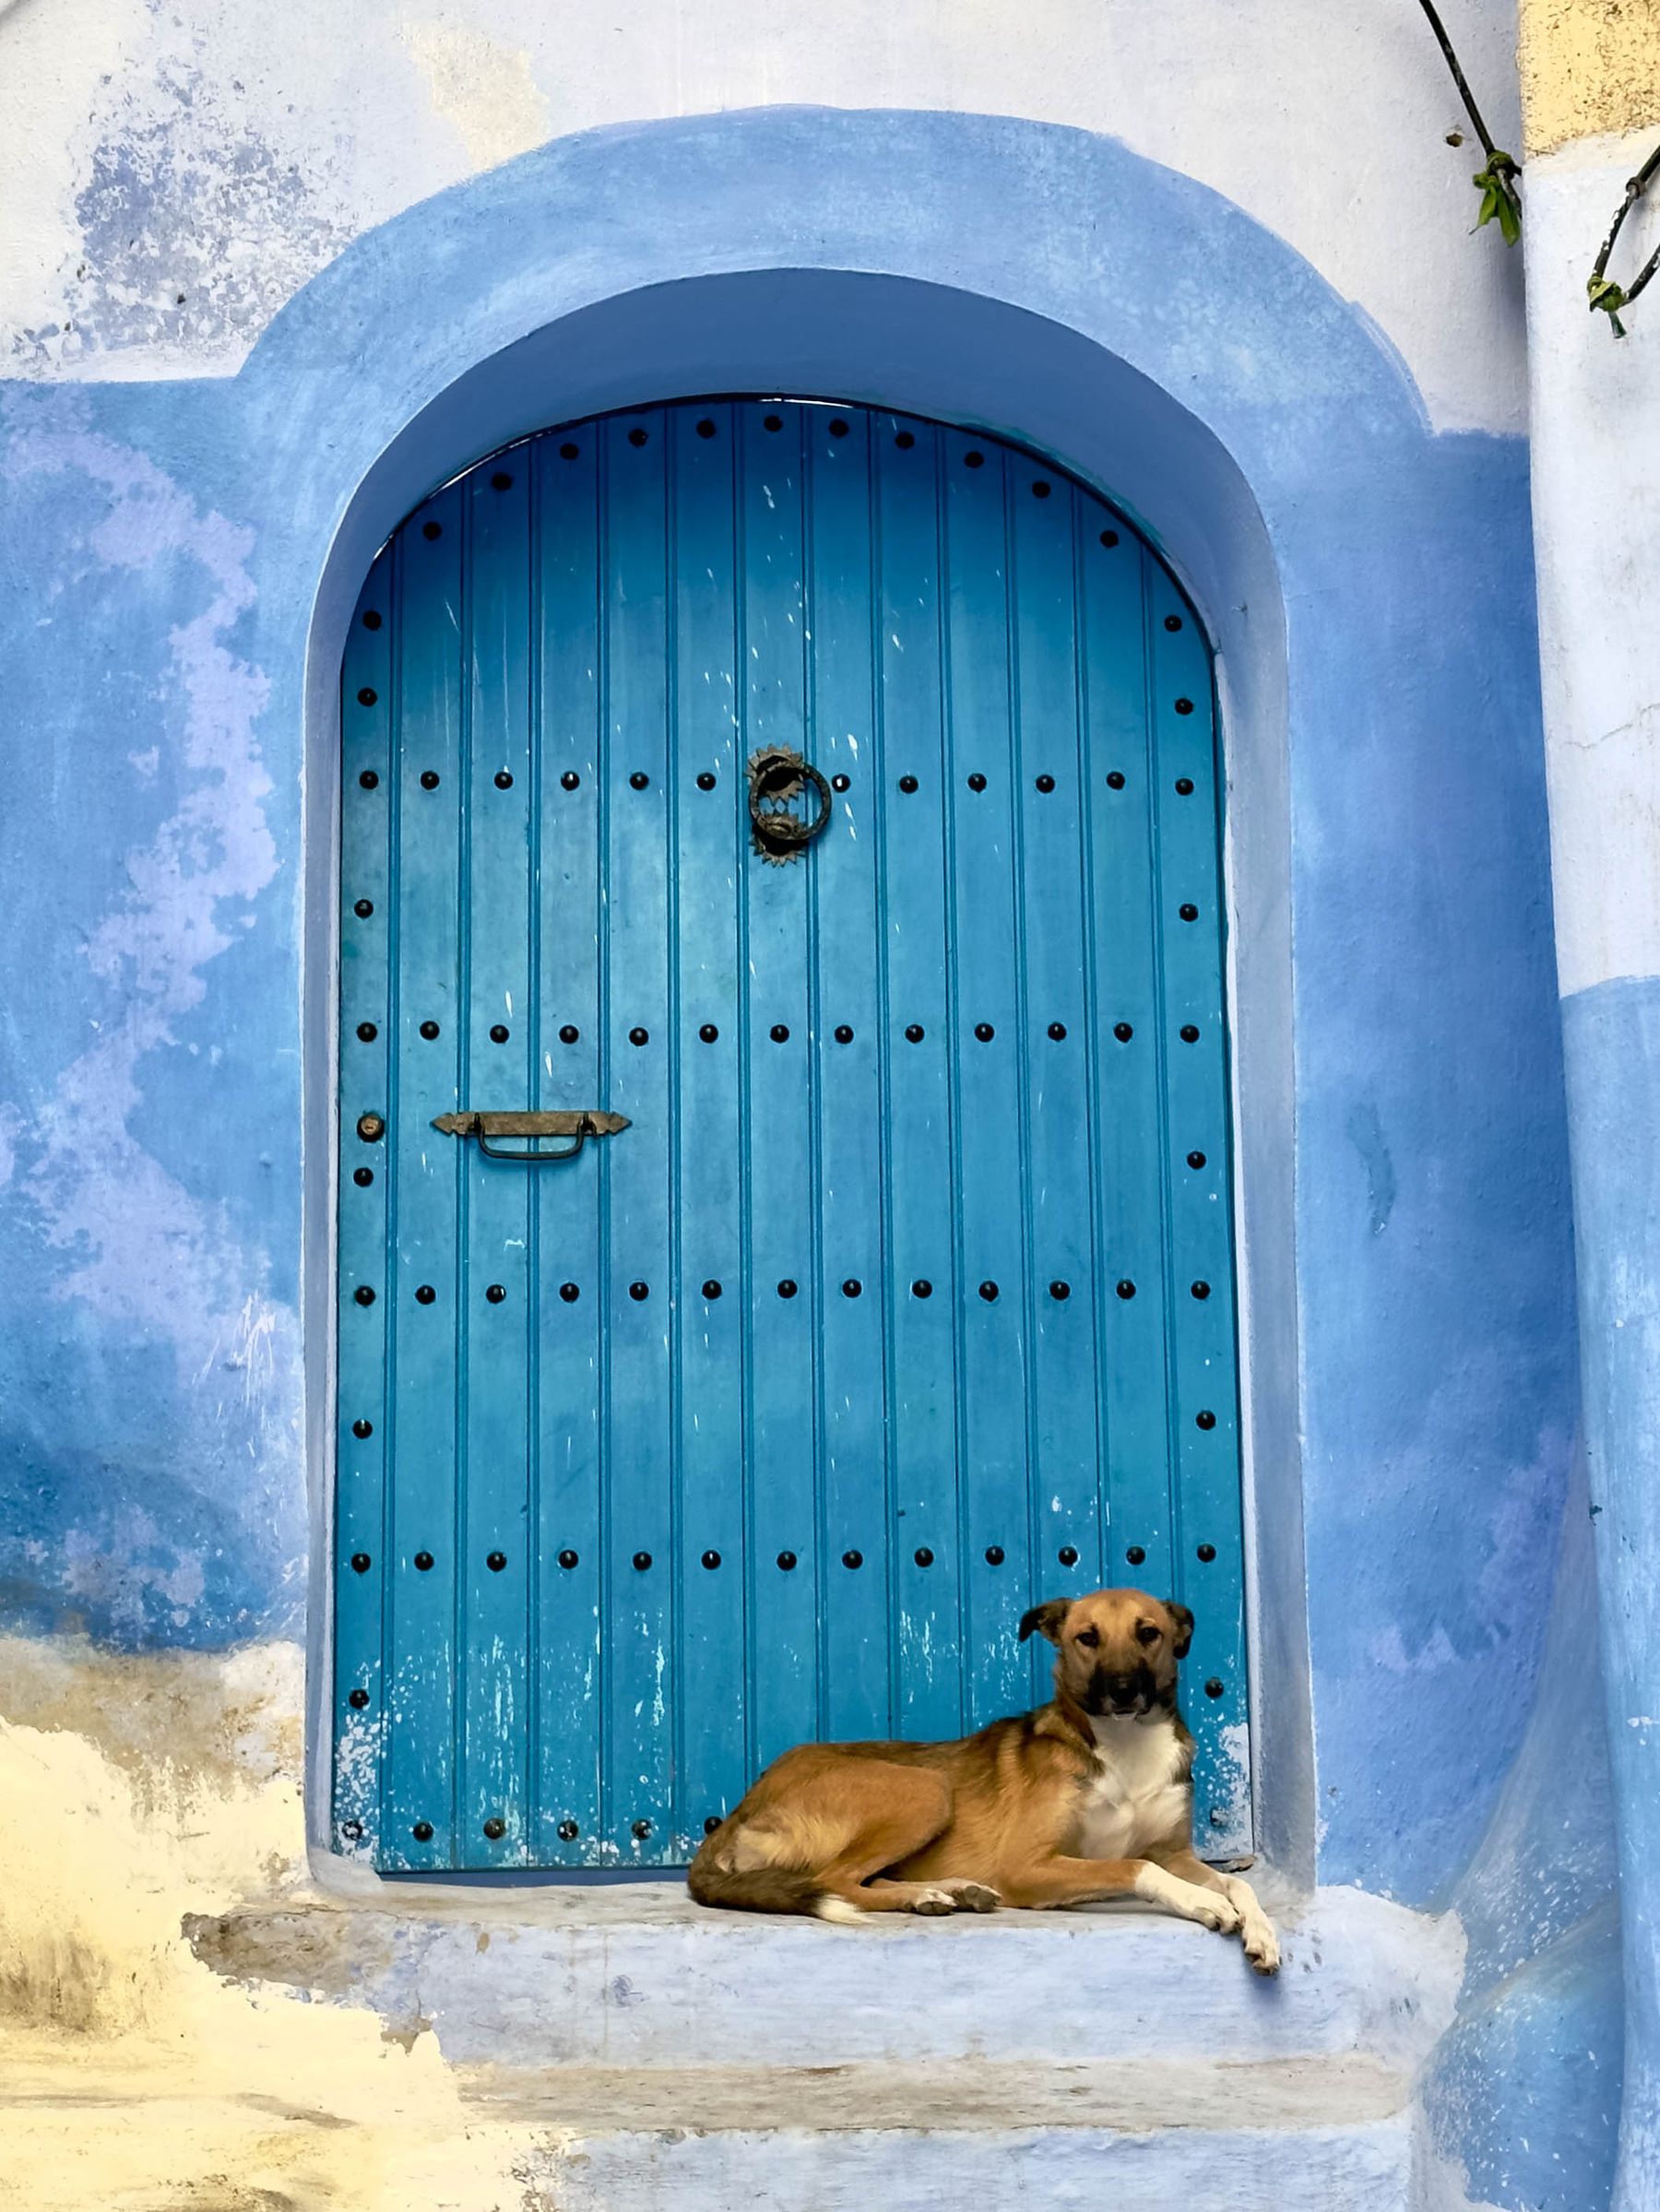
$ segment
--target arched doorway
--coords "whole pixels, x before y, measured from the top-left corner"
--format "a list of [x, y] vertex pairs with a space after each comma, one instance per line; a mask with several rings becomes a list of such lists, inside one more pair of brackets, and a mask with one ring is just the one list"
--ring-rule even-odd
[[[867, 408], [763, 398], [691, 401], [571, 424], [494, 455], [423, 503], [378, 555], [354, 617], [343, 675], [336, 1838], [389, 1869], [676, 1864], [767, 1758], [801, 1737], [957, 1733], [1041, 1694], [1015, 1626], [1036, 1598], [1126, 1580], [1181, 1597], [1199, 1616], [1184, 1704], [1199, 1742], [1198, 1816], [1238, 1840], [1248, 1767], [1217, 754], [1208, 648], [1180, 588], [1122, 515], [1040, 456], [978, 433]], [[551, 1134], [467, 1118], [562, 1116]], [[534, 1165], [485, 1148], [572, 1153]]]

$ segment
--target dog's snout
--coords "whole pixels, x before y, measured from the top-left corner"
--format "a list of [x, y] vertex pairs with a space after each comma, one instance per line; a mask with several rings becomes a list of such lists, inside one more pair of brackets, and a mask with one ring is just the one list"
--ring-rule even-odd
[[1146, 1670], [1117, 1671], [1101, 1668], [1097, 1670], [1092, 1686], [1092, 1705], [1095, 1710], [1121, 1714], [1146, 1709], [1150, 1698], [1151, 1686]]

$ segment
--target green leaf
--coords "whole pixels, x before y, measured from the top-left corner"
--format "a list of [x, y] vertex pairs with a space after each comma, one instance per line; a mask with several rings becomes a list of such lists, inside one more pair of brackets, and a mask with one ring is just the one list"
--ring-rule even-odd
[[1521, 204], [1513, 183], [1518, 166], [1508, 153], [1496, 149], [1484, 169], [1475, 174], [1473, 182], [1483, 196], [1476, 228], [1480, 228], [1497, 219], [1506, 245], [1514, 245], [1520, 237], [1522, 215]]
[[1594, 276], [1586, 281], [1589, 299], [1589, 312], [1604, 312], [1608, 314], [1613, 334], [1618, 338], [1628, 335], [1618, 311], [1626, 303], [1627, 294], [1617, 281]]

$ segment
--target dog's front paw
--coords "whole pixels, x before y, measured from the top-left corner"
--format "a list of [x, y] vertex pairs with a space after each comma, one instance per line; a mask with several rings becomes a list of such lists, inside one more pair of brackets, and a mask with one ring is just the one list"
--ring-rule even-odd
[[1213, 1893], [1197, 1892], [1195, 1902], [1187, 1909], [1188, 1915], [1207, 1928], [1221, 1934], [1230, 1935], [1240, 1931], [1243, 1918], [1236, 1906], [1226, 1898]]
[[1270, 1977], [1277, 1975], [1280, 1966], [1280, 1953], [1276, 1936], [1273, 1928], [1263, 1918], [1248, 1919], [1243, 1930], [1245, 1954], [1253, 1970], [1262, 1976]]

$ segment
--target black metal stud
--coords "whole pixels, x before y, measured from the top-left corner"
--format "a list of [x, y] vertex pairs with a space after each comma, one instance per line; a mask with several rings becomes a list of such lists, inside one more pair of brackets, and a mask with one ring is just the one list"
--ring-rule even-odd
[[348, 1704], [354, 1709], [361, 1710], [365, 1709], [371, 1701], [368, 1691], [360, 1687], [352, 1690], [349, 1695]]
[[374, 1434], [373, 1424], [365, 1418], [361, 1417], [352, 1423], [352, 1435], [361, 1440], [365, 1439]]
[[497, 1304], [504, 1302], [507, 1295], [506, 1287], [500, 1283], [491, 1283], [486, 1290], [487, 1302]]
[[1192, 779], [1184, 776], [1177, 778], [1174, 787], [1177, 794], [1184, 797], [1192, 795], [1194, 787]]
[[935, 1556], [931, 1549], [925, 1546], [918, 1548], [914, 1554], [915, 1564], [919, 1567], [926, 1568], [932, 1565]]
[[919, 1299], [929, 1299], [932, 1294], [932, 1285], [931, 1281], [921, 1278], [913, 1281], [911, 1287], [913, 1295]]
[[1120, 1021], [1115, 1024], [1113, 1033], [1116, 1039], [1120, 1042], [1128, 1042], [1133, 1037], [1133, 1026], [1127, 1022]]
[[561, 1284], [559, 1294], [563, 1301], [574, 1304], [580, 1296], [579, 1285], [573, 1282], [565, 1282]]
[[354, 1572], [361, 1575], [367, 1573], [370, 1569], [372, 1563], [370, 1555], [361, 1552], [351, 1555], [350, 1563]]
[[642, 427], [637, 426], [630, 429], [627, 434], [629, 444], [635, 448], [644, 447], [648, 439], [648, 432]]
[[354, 903], [353, 912], [360, 918], [366, 919], [374, 915], [373, 902], [366, 898], [361, 898]]
[[1196, 1550], [1196, 1555], [1201, 1562], [1206, 1564], [1213, 1563], [1216, 1556], [1215, 1547], [1209, 1543], [1199, 1544]]
[[712, 1278], [705, 1281], [702, 1286], [702, 1294], [705, 1299], [711, 1302], [718, 1299], [722, 1294], [722, 1285], [718, 1281]]
[[983, 774], [976, 772], [969, 775], [966, 780], [968, 788], [978, 793], [985, 790], [987, 787], [987, 778]]
[[357, 695], [359, 704], [366, 707], [374, 706], [377, 702], [377, 693], [371, 686], [361, 687]]
[[851, 1570], [858, 1570], [863, 1565], [863, 1555], [856, 1549], [849, 1549], [842, 1554], [842, 1565]]
[[434, 1041], [440, 1035], [440, 1025], [435, 1020], [428, 1019], [421, 1023], [419, 1033], [422, 1038], [428, 1041]]
[[844, 1295], [849, 1298], [857, 1298], [861, 1295], [862, 1285], [859, 1279], [850, 1277], [844, 1280], [841, 1286]]
[[485, 1837], [492, 1841], [501, 1839], [505, 1835], [505, 1822], [498, 1816], [492, 1816], [482, 1823], [482, 1831]]
[[504, 1572], [508, 1562], [505, 1554], [498, 1550], [490, 1553], [487, 1556], [486, 1564], [490, 1571], [496, 1573]]
[[1049, 1290], [1051, 1299], [1061, 1303], [1070, 1297], [1070, 1284], [1065, 1281], [1058, 1279], [1050, 1282]]
[[652, 1833], [652, 1825], [649, 1820], [642, 1818], [634, 1821], [631, 1828], [631, 1833], [636, 1840], [646, 1840]]
[[994, 1281], [987, 1280], [978, 1284], [978, 1294], [981, 1299], [988, 1303], [995, 1302], [999, 1295], [999, 1286]]
[[636, 790], [645, 790], [649, 785], [649, 776], [645, 771], [636, 771], [631, 774], [629, 780], [631, 787]]
[[895, 440], [895, 446], [902, 450], [910, 450], [915, 444], [915, 435], [907, 430], [902, 430], [896, 432]]
[[1182, 1041], [1189, 1043], [1197, 1042], [1200, 1033], [1196, 1024], [1187, 1023], [1182, 1025], [1179, 1033]]
[[1064, 1041], [1067, 1032], [1065, 1024], [1056, 1021], [1049, 1025], [1048, 1034], [1050, 1039], [1054, 1041]]
[[1172, 633], [1180, 632], [1183, 625], [1181, 618], [1178, 615], [1171, 614], [1166, 617], [1164, 622], [1164, 626], [1167, 631]]
[[1191, 1286], [1191, 1295], [1197, 1300], [1203, 1301], [1209, 1298], [1211, 1287], [1206, 1281], [1194, 1281]]
[[699, 1035], [701, 1041], [710, 1045], [718, 1039], [718, 1032], [717, 1025], [713, 1023], [705, 1023], [700, 1027]]
[[411, 1830], [412, 1837], [417, 1842], [425, 1843], [431, 1841], [433, 1835], [433, 1827], [429, 1821], [421, 1820], [414, 1824]]
[[1219, 1678], [1211, 1677], [1204, 1683], [1204, 1690], [1207, 1697], [1215, 1699], [1224, 1696], [1225, 1685]]
[[633, 1555], [632, 1564], [636, 1571], [643, 1572], [649, 1570], [652, 1564], [652, 1555], [647, 1552], [641, 1550]]
[[788, 1041], [789, 1032], [787, 1024], [776, 1023], [771, 1026], [770, 1035], [772, 1041], [779, 1044]]
[[705, 1550], [701, 1556], [701, 1563], [705, 1569], [712, 1571], [718, 1568], [721, 1564], [721, 1555], [717, 1549]]
[[1183, 698], [1178, 698], [1175, 702], [1175, 712], [1180, 716], [1191, 716], [1194, 710], [1193, 703], [1191, 699]]
[[1132, 1280], [1121, 1278], [1116, 1284], [1116, 1295], [1122, 1300], [1132, 1300], [1136, 1295], [1136, 1286]]
[[561, 1550], [557, 1555], [559, 1567], [567, 1571], [575, 1568], [579, 1563], [579, 1555], [574, 1549], [566, 1548]]
[[381, 628], [383, 618], [378, 611], [371, 609], [364, 612], [362, 618], [363, 627], [372, 631], [376, 631]]
[[1114, 790], [1122, 790], [1125, 787], [1126, 779], [1122, 772], [1115, 771], [1109, 772], [1106, 780], [1109, 787]]
[[511, 474], [505, 471], [498, 470], [492, 474], [491, 480], [492, 488], [499, 491], [504, 491], [512, 487], [514, 479]]
[[1069, 1544], [1060, 1547], [1057, 1556], [1060, 1564], [1064, 1567], [1070, 1568], [1077, 1564], [1079, 1555], [1076, 1549]]
[[361, 1116], [356, 1125], [357, 1133], [362, 1141], [371, 1142], [379, 1141], [385, 1134], [385, 1124], [381, 1116], [371, 1113]]
[[994, 1029], [991, 1023], [985, 1022], [976, 1023], [974, 1033], [977, 1039], [981, 1042], [990, 1042], [994, 1035]]
[[359, 778], [360, 786], [366, 790], [374, 790], [378, 787], [379, 779], [378, 773], [372, 769], [367, 769], [360, 773]]
[[1192, 903], [1183, 903], [1179, 908], [1180, 918], [1190, 923], [1198, 919], [1198, 906]]
[[855, 1031], [848, 1024], [838, 1024], [834, 1031], [835, 1040], [838, 1043], [846, 1045], [853, 1041]]
[[636, 1026], [630, 1029], [628, 1035], [630, 1044], [637, 1047], [643, 1047], [648, 1041], [648, 1033], [644, 1027]]
[[784, 1551], [777, 1554], [777, 1564], [780, 1570], [787, 1572], [793, 1571], [798, 1564], [797, 1556], [793, 1552]]
[[436, 771], [429, 770], [421, 773], [420, 780], [422, 788], [430, 791], [439, 787], [440, 776]]
[[914, 1023], [907, 1025], [904, 1035], [908, 1042], [917, 1043], [922, 1042], [925, 1033], [923, 1025]]
[[581, 779], [579, 774], [573, 770], [567, 770], [561, 775], [561, 785], [565, 791], [575, 791], [579, 787]]
[[850, 787], [850, 777], [845, 774], [838, 774], [832, 777], [833, 789], [838, 793], [846, 793]]
[[1046, 773], [1037, 776], [1035, 780], [1036, 788], [1041, 793], [1046, 794], [1052, 793], [1055, 787], [1055, 779], [1052, 775]]
[[418, 1303], [428, 1306], [435, 1302], [436, 1293], [434, 1286], [428, 1284], [421, 1284], [417, 1287], [415, 1295]]
[[422, 526], [422, 536], [430, 541], [435, 540], [443, 535], [442, 525], [434, 520], [430, 520]]
[[1192, 1169], [1197, 1170], [1204, 1168], [1206, 1164], [1206, 1156], [1202, 1151], [1190, 1151], [1186, 1156], [1187, 1165]]
[[561, 457], [570, 461], [578, 457], [580, 449], [576, 444], [568, 441], [562, 444], [560, 450]]
[[360, 1041], [370, 1043], [374, 1042], [378, 1035], [377, 1025], [370, 1022], [363, 1022], [358, 1025], [356, 1034]]
[[1046, 479], [1037, 479], [1031, 487], [1033, 497], [1039, 499], [1046, 499], [1050, 495], [1051, 486]]
[[561, 1026], [559, 1033], [560, 1041], [567, 1046], [575, 1045], [579, 1040], [579, 1032], [575, 1025], [567, 1023]]
[[984, 455], [977, 449], [972, 449], [964, 455], [966, 466], [972, 468], [978, 468], [984, 465]]
[[375, 1299], [375, 1292], [369, 1285], [360, 1285], [354, 1293], [355, 1301], [362, 1306], [366, 1307], [372, 1305]]
[[1100, 534], [1100, 542], [1104, 547], [1110, 548], [1116, 547], [1119, 542], [1119, 535], [1116, 531], [1109, 529], [1104, 529]]
[[1127, 1563], [1132, 1566], [1139, 1566], [1144, 1563], [1146, 1555], [1144, 1548], [1140, 1545], [1132, 1545], [1127, 1548], [1125, 1555]]
[[703, 1825], [705, 1835], [713, 1834], [721, 1825], [723, 1816], [713, 1815], [706, 1817]]
[[798, 1286], [794, 1279], [783, 1279], [777, 1284], [777, 1295], [785, 1300], [792, 1299], [797, 1295]]
[[492, 1026], [489, 1035], [492, 1041], [496, 1044], [504, 1044], [509, 1040], [510, 1032], [505, 1024], [496, 1023]]
[[634, 1302], [644, 1302], [649, 1295], [648, 1284], [645, 1281], [635, 1280], [629, 1284], [629, 1295]]
[[698, 788], [706, 792], [716, 787], [717, 778], [712, 772], [705, 771], [698, 774], [695, 780]]
[[919, 781], [916, 775], [907, 774], [901, 776], [898, 780], [898, 789], [907, 795], [913, 794], [919, 789]]
[[849, 426], [846, 420], [836, 417], [830, 421], [829, 430], [831, 436], [838, 438], [846, 436], [848, 432]]
[[413, 1563], [418, 1571], [426, 1572], [431, 1570], [434, 1564], [433, 1555], [423, 1549], [413, 1555]]
[[777, 432], [782, 429], [782, 418], [774, 413], [764, 418], [764, 428], [770, 432]]
[[695, 427], [698, 436], [706, 439], [713, 438], [717, 433], [717, 426], [712, 419], [706, 418], [699, 420]]
[[374, 1183], [374, 1171], [365, 1167], [360, 1167], [353, 1172], [353, 1182], [360, 1187], [368, 1187]]
[[497, 788], [506, 790], [512, 787], [514, 780], [512, 774], [508, 770], [503, 769], [496, 772], [493, 780]]
[[1203, 1431], [1209, 1431], [1215, 1428], [1216, 1420], [1215, 1413], [1208, 1409], [1204, 1409], [1195, 1414], [1195, 1425]]
[[994, 1544], [986, 1548], [984, 1557], [987, 1564], [994, 1567], [1002, 1566], [1006, 1558], [1003, 1547]]
[[557, 1834], [561, 1839], [568, 1842], [576, 1839], [580, 1833], [578, 1824], [573, 1820], [566, 1819], [558, 1824]]

